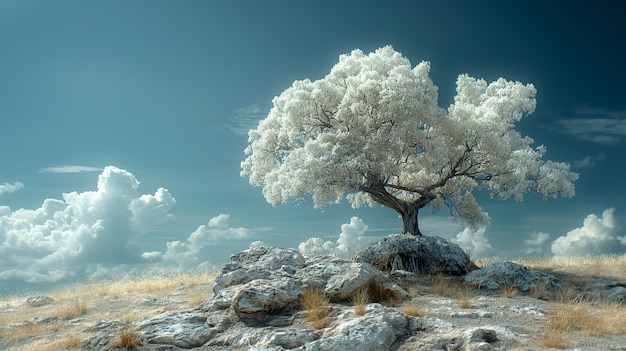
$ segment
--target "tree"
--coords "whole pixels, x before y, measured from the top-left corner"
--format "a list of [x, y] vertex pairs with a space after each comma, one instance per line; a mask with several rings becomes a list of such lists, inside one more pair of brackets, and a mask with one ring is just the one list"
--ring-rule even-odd
[[302, 201], [305, 195], [311, 195], [315, 207], [320, 208], [347, 199], [354, 207], [381, 204], [398, 212], [402, 217], [404, 233], [421, 235], [418, 224], [418, 211], [431, 203], [435, 212], [447, 206], [454, 217], [473, 227], [486, 224], [490, 219], [479, 207], [472, 193], [473, 189], [486, 189], [493, 198], [523, 200], [524, 193], [535, 192], [544, 198], [569, 197], [574, 195], [574, 182], [579, 176], [569, 171], [569, 164], [542, 160], [547, 148], [530, 146], [534, 141], [514, 130], [514, 123], [534, 111], [536, 90], [533, 85], [499, 79], [491, 83], [462, 74], [457, 79], [457, 94], [452, 105], [446, 110], [438, 106], [438, 90], [429, 77], [430, 64], [424, 61], [412, 69], [409, 61], [388, 45], [368, 55], [359, 50], [343, 55], [325, 78], [316, 81], [300, 80], [273, 99], [273, 108], [255, 129], [249, 131], [249, 146], [245, 149], [246, 158], [241, 164], [241, 175], [247, 177], [252, 185], [263, 186], [264, 198], [273, 205], [295, 200]]

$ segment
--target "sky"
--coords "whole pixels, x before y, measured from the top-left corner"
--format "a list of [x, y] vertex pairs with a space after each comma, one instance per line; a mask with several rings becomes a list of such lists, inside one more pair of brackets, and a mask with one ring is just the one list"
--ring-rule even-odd
[[427, 235], [437, 235], [458, 242], [475, 257], [561, 256], [626, 252], [625, 153], [626, 141], [626, 27], [617, 1], [521, 1], [287, 1], [210, 1], [114, 0], [74, 1], [0, 0], [0, 293], [46, 288], [75, 281], [126, 274], [219, 268], [232, 253], [256, 245], [274, 245], [349, 255], [354, 249], [402, 229], [397, 213], [383, 207], [353, 209], [346, 202], [317, 211], [310, 202], [270, 206], [259, 189], [238, 175], [248, 141], [246, 133], [269, 113], [272, 99], [298, 79], [322, 79], [342, 55], [358, 48], [367, 53], [389, 44], [415, 64], [430, 60], [432, 81], [439, 87], [439, 106], [446, 108], [454, 101], [456, 76], [464, 73], [490, 81], [501, 78], [534, 84], [538, 91], [536, 111], [516, 124], [516, 129], [547, 148], [546, 159], [568, 162], [579, 175], [574, 198], [543, 201], [529, 193], [523, 202], [494, 200], [481, 193], [474, 194], [491, 219], [489, 226], [472, 231], [451, 220], [445, 211], [433, 215], [428, 208], [420, 212], [421, 230]]

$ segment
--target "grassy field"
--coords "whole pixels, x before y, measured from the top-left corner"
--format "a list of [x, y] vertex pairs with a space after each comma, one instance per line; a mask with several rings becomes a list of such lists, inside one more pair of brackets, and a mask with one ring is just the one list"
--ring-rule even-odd
[[[73, 286], [69, 288], [44, 294], [54, 299], [51, 304], [40, 307], [31, 307], [26, 304], [26, 296], [0, 297], [0, 306], [8, 306], [0, 310], [0, 349], [8, 351], [30, 351], [79, 350], [81, 344], [87, 336], [79, 333], [85, 326], [104, 320], [121, 320], [129, 323], [144, 318], [148, 318], [163, 312], [190, 309], [207, 300], [211, 295], [211, 287], [215, 277], [215, 272], [195, 272], [187, 274], [142, 276], [131, 279], [109, 280]], [[120, 337], [120, 346], [131, 346], [133, 338], [132, 332], [123, 331]], [[168, 296], [166, 305], [148, 303]]]

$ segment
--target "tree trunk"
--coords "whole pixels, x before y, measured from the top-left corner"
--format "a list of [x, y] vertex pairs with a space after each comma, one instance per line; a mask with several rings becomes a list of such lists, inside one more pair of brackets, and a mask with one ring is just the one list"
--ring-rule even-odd
[[402, 234], [409, 234], [417, 236], [421, 236], [423, 235], [419, 229], [418, 222], [418, 215], [419, 209], [415, 206], [410, 206], [410, 204], [407, 208], [399, 212], [402, 218], [403, 224]]

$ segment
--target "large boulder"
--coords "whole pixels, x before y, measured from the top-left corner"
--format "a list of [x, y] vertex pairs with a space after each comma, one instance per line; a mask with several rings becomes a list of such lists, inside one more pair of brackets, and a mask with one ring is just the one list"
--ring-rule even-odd
[[366, 262], [383, 271], [390, 271], [401, 270], [423, 274], [433, 274], [442, 273], [448, 275], [463, 275], [477, 268], [468, 255], [459, 245], [452, 243], [443, 238], [434, 236], [416, 236], [408, 234], [394, 234], [386, 237], [381, 240], [371, 244], [357, 253], [354, 260], [358, 262]]
[[464, 283], [478, 286], [488, 289], [499, 289], [504, 286], [510, 286], [515, 287], [521, 291], [530, 291], [533, 286], [542, 286], [549, 290], [555, 290], [565, 285], [564, 282], [550, 274], [530, 269], [522, 265], [511, 262], [497, 262], [478, 270], [473, 271], [464, 277]]

